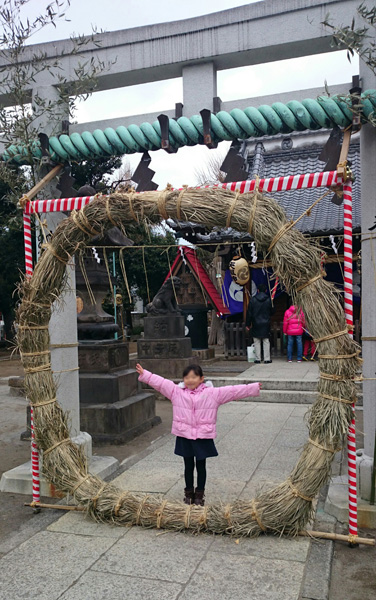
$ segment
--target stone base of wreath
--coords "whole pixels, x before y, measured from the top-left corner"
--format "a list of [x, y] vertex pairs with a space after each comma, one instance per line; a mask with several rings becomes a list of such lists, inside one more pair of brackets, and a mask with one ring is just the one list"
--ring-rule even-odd
[[[333, 477], [329, 485], [328, 493], [325, 504], [325, 512], [335, 517], [340, 523], [348, 523], [349, 518], [348, 499], [348, 478], [346, 474], [341, 476]], [[369, 500], [364, 500], [358, 495], [357, 518], [358, 527], [372, 529], [376, 529], [376, 505], [370, 505]]]
[[[3, 473], [0, 482], [0, 492], [23, 494], [27, 495], [31, 497], [33, 489], [32, 480], [31, 460], [25, 463]], [[89, 472], [104, 479], [116, 472], [119, 467], [119, 461], [115, 458], [111, 456], [93, 456], [91, 453], [91, 436], [86, 432], [79, 432], [81, 434], [71, 439], [73, 442], [84, 447], [86, 458], [87, 456], [89, 467]], [[63, 497], [64, 495], [56, 489], [54, 485], [48, 482], [42, 475], [42, 461], [40, 458], [40, 495], [43, 497]]]

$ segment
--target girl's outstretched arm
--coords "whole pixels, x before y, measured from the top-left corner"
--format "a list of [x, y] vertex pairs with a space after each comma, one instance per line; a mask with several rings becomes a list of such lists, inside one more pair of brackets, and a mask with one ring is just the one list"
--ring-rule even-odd
[[223, 404], [234, 400], [238, 400], [250, 396], [259, 396], [262, 384], [258, 382], [255, 383], [247, 384], [214, 388], [214, 393], [216, 393], [218, 404]]
[[153, 388], [160, 392], [171, 401], [175, 391], [178, 386], [171, 381], [162, 377], [158, 375], [154, 374], [147, 370], [142, 368], [141, 364], [137, 364], [136, 369], [139, 374], [139, 381], [147, 384]]

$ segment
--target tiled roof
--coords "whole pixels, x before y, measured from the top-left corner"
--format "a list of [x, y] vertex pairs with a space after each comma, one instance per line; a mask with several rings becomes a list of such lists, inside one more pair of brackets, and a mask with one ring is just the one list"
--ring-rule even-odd
[[[330, 131], [319, 132], [302, 132], [276, 136], [270, 136], [247, 142], [246, 150], [249, 169], [249, 178], [253, 179], [256, 173], [262, 178], [266, 178], [309, 173], [318, 173], [324, 171], [325, 163], [319, 160], [320, 153], [330, 135]], [[312, 210], [310, 216], [305, 216], [295, 226], [304, 233], [317, 234], [339, 234], [343, 232], [343, 204], [337, 205], [330, 200], [334, 194], [330, 193], [317, 204]], [[318, 188], [279, 192], [270, 194], [284, 209], [288, 218], [295, 220], [321, 196], [326, 192], [327, 188]], [[217, 244], [229, 239], [238, 240], [246, 234], [224, 229], [215, 228], [210, 232], [205, 232], [204, 226], [193, 223], [186, 223], [178, 221], [170, 225], [178, 234], [188, 238], [193, 243], [211, 242]], [[355, 180], [353, 184], [353, 230], [360, 231], [361, 220], [360, 159], [360, 143], [354, 139], [350, 145], [348, 157]]]
[[[292, 151], [266, 152], [262, 158], [262, 166], [261, 177], [271, 177], [318, 172], [323, 171], [324, 163], [318, 160], [322, 147], [316, 145], [311, 148], [302, 148]], [[343, 231], [343, 203], [339, 206], [331, 202], [332, 194], [329, 194], [314, 207], [310, 215], [303, 218], [296, 224], [297, 228], [304, 232], [314, 233], [329, 232], [338, 233]], [[288, 218], [296, 219], [317, 199], [325, 192], [326, 188], [302, 190], [272, 193], [273, 198], [285, 209]], [[352, 164], [351, 168], [355, 179], [353, 186], [353, 229], [360, 229], [361, 218], [360, 195], [360, 149], [359, 144], [351, 144], [348, 157]]]

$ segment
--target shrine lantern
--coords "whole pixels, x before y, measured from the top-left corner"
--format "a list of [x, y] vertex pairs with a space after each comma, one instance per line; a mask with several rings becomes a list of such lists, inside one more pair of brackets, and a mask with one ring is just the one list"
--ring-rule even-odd
[[240, 256], [234, 256], [229, 264], [229, 268], [233, 281], [239, 285], [245, 285], [249, 281], [250, 277], [250, 273], [248, 263], [246, 259]]

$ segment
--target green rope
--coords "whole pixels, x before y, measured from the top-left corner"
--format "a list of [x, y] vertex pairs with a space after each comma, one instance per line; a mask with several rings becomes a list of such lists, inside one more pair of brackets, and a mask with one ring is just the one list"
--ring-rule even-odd
[[[285, 104], [277, 102], [271, 106], [263, 105], [258, 108], [234, 109], [229, 112], [222, 111], [211, 115], [211, 137], [216, 142], [289, 133], [293, 131], [316, 130], [323, 128], [331, 128], [335, 125], [344, 128], [352, 123], [352, 112], [347, 101], [335, 96], [297, 101], [291, 101]], [[113, 156], [161, 149], [161, 133], [159, 121], [153, 123], [143, 123], [139, 126], [133, 124], [127, 127], [121, 126], [116, 129], [107, 128], [103, 131], [98, 129], [91, 133], [86, 131], [81, 134], [62, 135], [49, 139], [51, 157], [54, 162], [69, 161], [79, 161], [89, 158]], [[185, 146], [204, 144], [202, 119], [198, 114], [189, 118], [169, 119], [170, 145], [176, 149]], [[28, 154], [23, 146], [12, 145], [1, 155], [1, 160], [27, 164]], [[369, 90], [362, 93], [362, 104], [363, 122], [376, 110], [376, 90]], [[39, 143], [35, 142], [31, 151], [35, 158], [40, 158], [42, 154]]]

